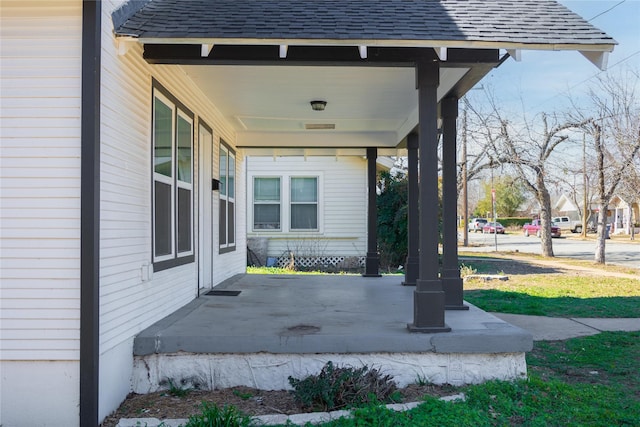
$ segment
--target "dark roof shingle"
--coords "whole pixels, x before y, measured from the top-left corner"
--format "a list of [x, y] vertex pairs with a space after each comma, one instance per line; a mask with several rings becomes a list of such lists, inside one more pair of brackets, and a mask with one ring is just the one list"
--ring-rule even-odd
[[407, 41], [455, 41], [489, 43], [561, 45], [614, 45], [615, 40], [557, 2], [548, 0], [296, 0], [150, 0], [126, 19], [118, 19], [119, 26], [115, 30], [116, 35], [143, 38], [174, 39], [178, 38], [263, 40], [356, 40]]

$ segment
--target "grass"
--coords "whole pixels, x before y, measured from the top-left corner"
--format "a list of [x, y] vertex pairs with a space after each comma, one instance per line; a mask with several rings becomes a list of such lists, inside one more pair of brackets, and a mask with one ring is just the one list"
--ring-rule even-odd
[[351, 419], [346, 418], [323, 424], [324, 427], [397, 426], [616, 426], [640, 426], [640, 333], [630, 333], [606, 333], [559, 342], [538, 342], [527, 357], [530, 368], [530, 379], [512, 382], [496, 381], [461, 388], [467, 397], [465, 402], [444, 402], [428, 396], [424, 403], [413, 410], [399, 413], [375, 405], [355, 410]]
[[[558, 317], [598, 317], [607, 318], [640, 317], [640, 280], [626, 277], [618, 277], [605, 275], [611, 271], [601, 268], [602, 274], [590, 274], [582, 272], [567, 272], [556, 267], [540, 266], [530, 266], [528, 268], [536, 274], [509, 274], [509, 281], [494, 281], [468, 280], [465, 284], [465, 300], [487, 311], [517, 314], [540, 315]], [[505, 268], [511, 266], [506, 262], [494, 262], [489, 258], [480, 257], [465, 260], [465, 264], [481, 273], [495, 272], [496, 268]], [[556, 264], [562, 266], [562, 262]]]

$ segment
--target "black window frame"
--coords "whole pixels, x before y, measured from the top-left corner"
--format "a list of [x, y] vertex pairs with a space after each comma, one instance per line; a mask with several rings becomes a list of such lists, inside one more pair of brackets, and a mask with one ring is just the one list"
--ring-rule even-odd
[[[194, 113], [189, 109], [157, 81], [152, 79], [151, 138], [151, 182], [152, 190], [151, 195], [152, 227], [151, 231], [152, 243], [151, 247], [153, 268], [156, 272], [195, 262], [195, 202], [195, 126], [196, 122]], [[171, 109], [172, 115], [171, 156], [171, 177], [156, 172], [155, 162], [156, 158], [156, 99]], [[170, 237], [171, 252], [167, 254], [157, 255], [156, 250], [157, 231], [156, 227], [157, 215], [156, 209], [157, 189], [156, 183], [170, 186], [170, 222], [171, 226]], [[190, 171], [189, 182], [179, 178], [178, 170], [179, 130], [178, 122], [181, 118], [190, 124]], [[186, 206], [190, 209], [187, 215], [187, 239], [190, 249], [181, 251], [179, 246], [185, 242], [185, 236], [180, 234], [180, 231], [185, 229], [184, 223], [179, 221], [182, 212], [180, 208]], [[185, 189], [189, 192], [189, 199], [186, 205], [179, 200], [184, 200]], [[167, 105], [167, 102], [174, 105]]]
[[[218, 168], [220, 185], [219, 198], [219, 229], [218, 240], [219, 254], [229, 253], [236, 250], [237, 242], [237, 230], [236, 211], [237, 199], [236, 195], [237, 159], [236, 152], [222, 139], [220, 139], [218, 156], [219, 162]], [[222, 161], [223, 157], [222, 152], [226, 152], [225, 175], [223, 177]], [[233, 159], [233, 175], [230, 174], [231, 170], [230, 165], [230, 159]], [[229, 189], [232, 188], [232, 197], [229, 196]], [[233, 236], [233, 242], [229, 242], [229, 236]], [[224, 230], [224, 241], [222, 238]], [[233, 180], [228, 179], [232, 176]]]

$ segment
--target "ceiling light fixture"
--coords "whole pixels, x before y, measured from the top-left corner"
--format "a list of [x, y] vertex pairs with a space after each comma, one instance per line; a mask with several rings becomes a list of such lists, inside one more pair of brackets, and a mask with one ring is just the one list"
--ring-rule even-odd
[[311, 106], [314, 111], [324, 111], [327, 103], [326, 101], [318, 100], [312, 100], [314, 101], [310, 101]]

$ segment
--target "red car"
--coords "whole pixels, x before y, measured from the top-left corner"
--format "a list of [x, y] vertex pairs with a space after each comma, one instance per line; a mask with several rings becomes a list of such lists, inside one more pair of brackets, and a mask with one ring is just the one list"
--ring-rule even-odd
[[505, 230], [503, 226], [498, 222], [488, 222], [487, 224], [483, 226], [482, 231], [484, 233], [488, 233], [493, 234], [495, 233], [500, 234], [504, 234]]
[[[523, 233], [525, 237], [535, 234], [539, 238], [541, 234], [541, 227], [540, 220], [536, 219], [529, 223], [524, 224], [523, 229]], [[557, 237], [557, 238], [561, 237], [561, 228], [555, 225], [551, 225], [551, 237]]]

